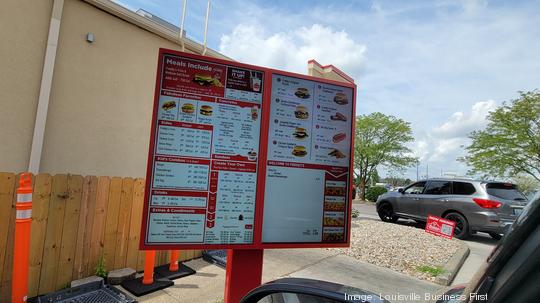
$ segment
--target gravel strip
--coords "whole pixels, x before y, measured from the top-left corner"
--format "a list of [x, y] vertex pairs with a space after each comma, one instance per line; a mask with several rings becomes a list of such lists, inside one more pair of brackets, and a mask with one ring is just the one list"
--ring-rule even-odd
[[429, 281], [435, 281], [435, 278], [429, 273], [417, 271], [419, 266], [426, 266], [442, 267], [457, 252], [459, 248], [466, 244], [457, 239], [450, 240], [429, 234], [421, 229], [401, 225], [368, 220], [359, 220], [357, 219], [353, 221], [353, 226], [351, 232], [351, 248], [337, 249], [341, 253], [348, 255], [364, 262], [388, 268], [421, 279]]

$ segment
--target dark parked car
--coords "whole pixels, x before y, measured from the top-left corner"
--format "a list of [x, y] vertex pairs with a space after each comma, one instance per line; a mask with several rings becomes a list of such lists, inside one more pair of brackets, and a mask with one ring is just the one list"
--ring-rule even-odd
[[509, 183], [463, 179], [430, 179], [417, 182], [397, 192], [389, 192], [379, 196], [376, 206], [379, 217], [386, 222], [395, 222], [400, 218], [412, 219], [421, 222], [426, 222], [428, 215], [432, 215], [445, 218], [456, 222], [455, 233], [456, 238], [464, 239], [475, 232], [485, 232], [499, 240], [527, 204], [527, 199], [518, 189], [516, 185]]
[[[508, 232], [468, 284], [453, 287], [448, 290], [443, 289], [439, 292], [434, 294], [419, 294], [427, 301], [439, 303], [456, 303], [460, 302], [477, 303], [501, 303], [514, 302], [519, 303], [540, 302], [540, 288], [538, 284], [540, 277], [540, 195], [527, 206], [514, 224], [510, 227]], [[253, 290], [242, 299], [241, 303], [264, 303], [268, 302], [279, 303], [374, 303], [385, 302], [377, 295], [371, 292], [344, 285], [305, 279], [288, 278], [267, 283]]]

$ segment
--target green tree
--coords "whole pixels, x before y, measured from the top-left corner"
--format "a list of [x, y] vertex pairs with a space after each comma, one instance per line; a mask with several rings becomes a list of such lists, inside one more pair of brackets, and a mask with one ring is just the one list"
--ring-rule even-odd
[[470, 174], [481, 174], [485, 176], [502, 177], [514, 177], [521, 174], [526, 174], [540, 182], [540, 94], [537, 90], [531, 92], [520, 92], [520, 97], [509, 104], [504, 104], [489, 114], [487, 118], [488, 122], [487, 127], [483, 130], [472, 132], [469, 136], [473, 141], [467, 148], [468, 155], [460, 159], [471, 167]]
[[369, 184], [371, 178], [379, 166], [391, 167], [397, 169], [407, 167], [415, 163], [416, 158], [410, 156], [411, 151], [406, 145], [414, 140], [409, 122], [377, 112], [367, 115], [363, 115], [356, 118], [354, 171], [360, 192], [360, 197], [365, 201], [365, 194], [366, 184]]
[[518, 185], [519, 190], [525, 194], [526, 195], [530, 195], [528, 194], [533, 193], [540, 189], [540, 181], [539, 181], [528, 175], [519, 175], [512, 178], [512, 182]]

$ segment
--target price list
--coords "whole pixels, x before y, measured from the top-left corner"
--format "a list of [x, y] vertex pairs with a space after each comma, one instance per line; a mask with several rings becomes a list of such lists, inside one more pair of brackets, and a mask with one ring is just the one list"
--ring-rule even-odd
[[170, 126], [163, 125], [159, 127], [158, 136], [159, 140], [157, 146], [157, 153], [160, 154], [180, 156], [191, 157], [200, 157], [207, 158], [210, 156], [210, 152], [212, 133], [210, 130], [203, 130]]
[[205, 190], [208, 188], [208, 175], [209, 169], [208, 165], [195, 164], [171, 162], [155, 161], [154, 184], [154, 188], [161, 188], [184, 189]]

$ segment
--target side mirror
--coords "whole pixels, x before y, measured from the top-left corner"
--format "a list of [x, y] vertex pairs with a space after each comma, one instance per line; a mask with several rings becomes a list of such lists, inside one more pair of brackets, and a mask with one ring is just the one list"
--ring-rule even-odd
[[298, 302], [338, 303], [356, 303], [360, 302], [373, 303], [391, 303], [383, 299], [377, 294], [359, 289], [354, 287], [323, 281], [310, 279], [296, 278], [282, 278], [265, 284], [258, 287], [249, 292], [245, 297], [241, 299], [240, 303], [249, 303]]
[[404, 193], [404, 189], [403, 188], [399, 188], [398, 191], [398, 192], [403, 194]]

